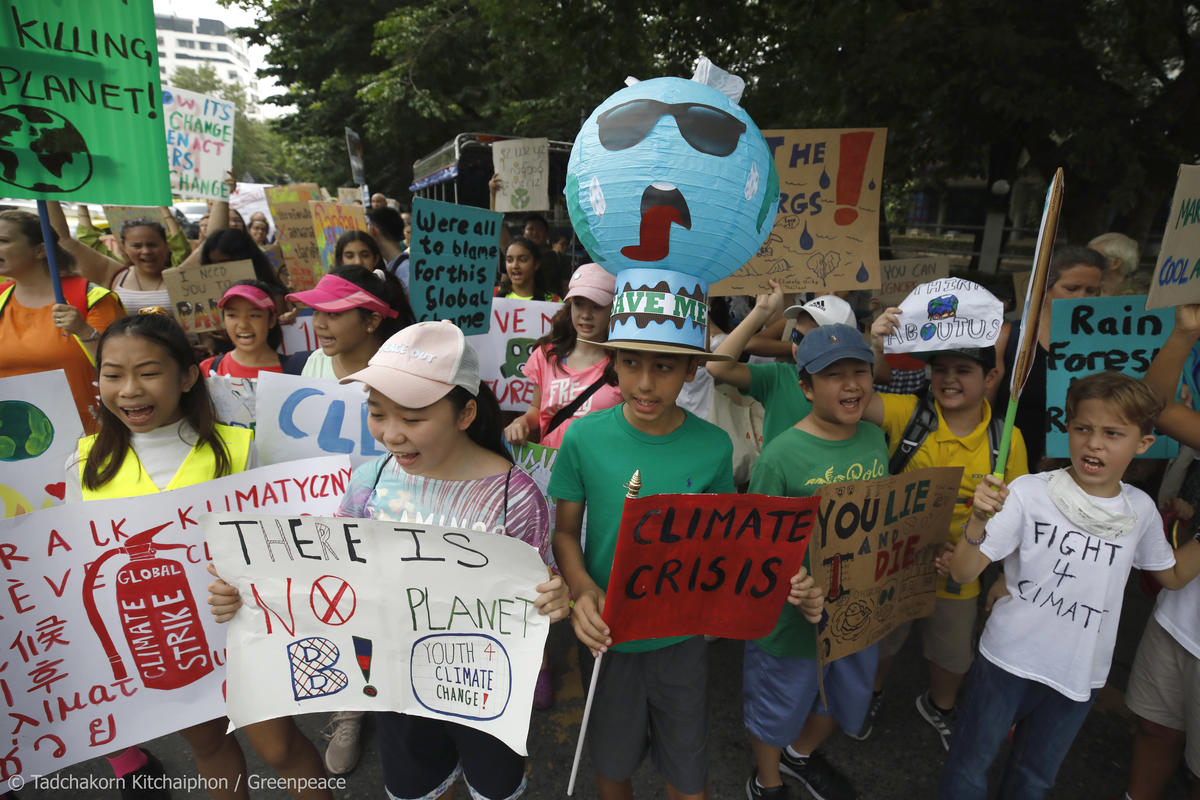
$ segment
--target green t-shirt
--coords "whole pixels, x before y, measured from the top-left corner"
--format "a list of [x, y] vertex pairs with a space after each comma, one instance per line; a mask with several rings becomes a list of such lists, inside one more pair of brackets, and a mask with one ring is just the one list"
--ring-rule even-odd
[[764, 406], [763, 430], [763, 447], [786, 429], [791, 428], [811, 411], [811, 403], [805, 396], [799, 385], [796, 367], [785, 363], [776, 362], [747, 365], [751, 374], [750, 387], [740, 393], [752, 397]]
[[[763, 450], [753, 469], [749, 490], [753, 493], [790, 497], [808, 497], [824, 484], [877, 479], [887, 476], [888, 450], [882, 431], [875, 425], [860, 421], [854, 435], [845, 440], [835, 441], [823, 439], [793, 427], [783, 432]], [[815, 628], [806, 621], [798, 608], [786, 603], [775, 628], [770, 635], [755, 641], [759, 648], [777, 657], [817, 658]], [[810, 555], [806, 552], [804, 563], [808, 569]]]
[[[547, 492], [556, 499], [586, 503], [586, 540], [583, 559], [590, 577], [605, 590], [611, 573], [626, 490], [625, 486], [635, 470], [641, 470], [641, 496], [669, 493], [733, 493], [735, 489], [732, 473], [732, 444], [727, 432], [687, 412], [683, 425], [666, 436], [649, 435], [635, 429], [625, 418], [622, 404], [577, 418], [564, 434]], [[661, 648], [682, 641], [688, 637], [628, 641], [611, 649], [626, 652], [642, 652]]]

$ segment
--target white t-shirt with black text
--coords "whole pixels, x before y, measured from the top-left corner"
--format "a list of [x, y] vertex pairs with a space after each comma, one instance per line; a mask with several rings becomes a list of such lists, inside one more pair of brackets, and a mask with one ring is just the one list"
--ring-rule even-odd
[[[1111, 541], [1080, 530], [1060, 512], [1048, 495], [1048, 472], [1022, 476], [1013, 480], [1004, 507], [986, 526], [987, 536], [979, 550], [992, 561], [1004, 559], [1004, 577], [1010, 595], [997, 601], [980, 640], [980, 655], [1012, 674], [1045, 684], [1075, 701], [1087, 701], [1093, 688], [1103, 687], [1110, 668], [1126, 582], [1131, 568], [1157, 570], [1170, 568], [1175, 562], [1173, 552], [1163, 535], [1161, 519], [1151, 498], [1137, 488], [1120, 484], [1138, 519], [1132, 531]], [[1110, 498], [1092, 498], [1097, 505], [1124, 513], [1128, 510], [1121, 496]]]

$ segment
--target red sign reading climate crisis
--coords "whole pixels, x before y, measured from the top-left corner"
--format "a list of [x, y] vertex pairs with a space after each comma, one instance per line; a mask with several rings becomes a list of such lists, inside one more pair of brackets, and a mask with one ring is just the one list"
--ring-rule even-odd
[[626, 500], [603, 615], [609, 626], [614, 644], [638, 639], [705, 634], [738, 639], [757, 639], [773, 631], [790, 588], [790, 580], [802, 564], [820, 501], [816, 498], [784, 498], [747, 494], [664, 494]]

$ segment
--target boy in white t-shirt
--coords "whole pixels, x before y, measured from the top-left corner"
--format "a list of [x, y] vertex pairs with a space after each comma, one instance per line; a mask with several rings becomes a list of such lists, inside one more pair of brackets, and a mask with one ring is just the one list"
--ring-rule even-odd
[[990, 562], [1003, 558], [1008, 596], [998, 601], [984, 629], [965, 704], [961, 710], [941, 784], [940, 797], [955, 800], [986, 799], [988, 769], [1014, 723], [1013, 746], [1004, 771], [1001, 797], [1040, 798], [1048, 791], [1109, 670], [1126, 581], [1132, 567], [1150, 571], [1166, 588], [1180, 588], [1200, 571], [1200, 547], [1180, 549], [1178, 563], [1161, 532], [1161, 519], [1150, 497], [1119, 480], [1130, 462], [1153, 443], [1152, 426], [1164, 403], [1147, 385], [1119, 373], [1098, 373], [1074, 382], [1066, 395], [1066, 414], [1071, 465], [1065, 469], [1019, 477], [1009, 486], [991, 475], [977, 487], [971, 514], [956, 549], [939, 560], [939, 567], [961, 584], [975, 579]]

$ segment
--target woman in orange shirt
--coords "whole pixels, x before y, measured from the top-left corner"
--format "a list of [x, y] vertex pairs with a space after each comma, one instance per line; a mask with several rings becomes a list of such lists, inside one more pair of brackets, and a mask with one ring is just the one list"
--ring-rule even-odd
[[23, 210], [0, 211], [0, 377], [4, 377], [61, 369], [65, 371], [85, 432], [94, 433], [97, 425], [90, 409], [96, 402], [94, 355], [98, 337], [113, 320], [126, 315], [117, 295], [74, 274], [74, 259], [62, 249], [56, 235], [53, 242], [66, 303], [56, 303], [39, 217]]

